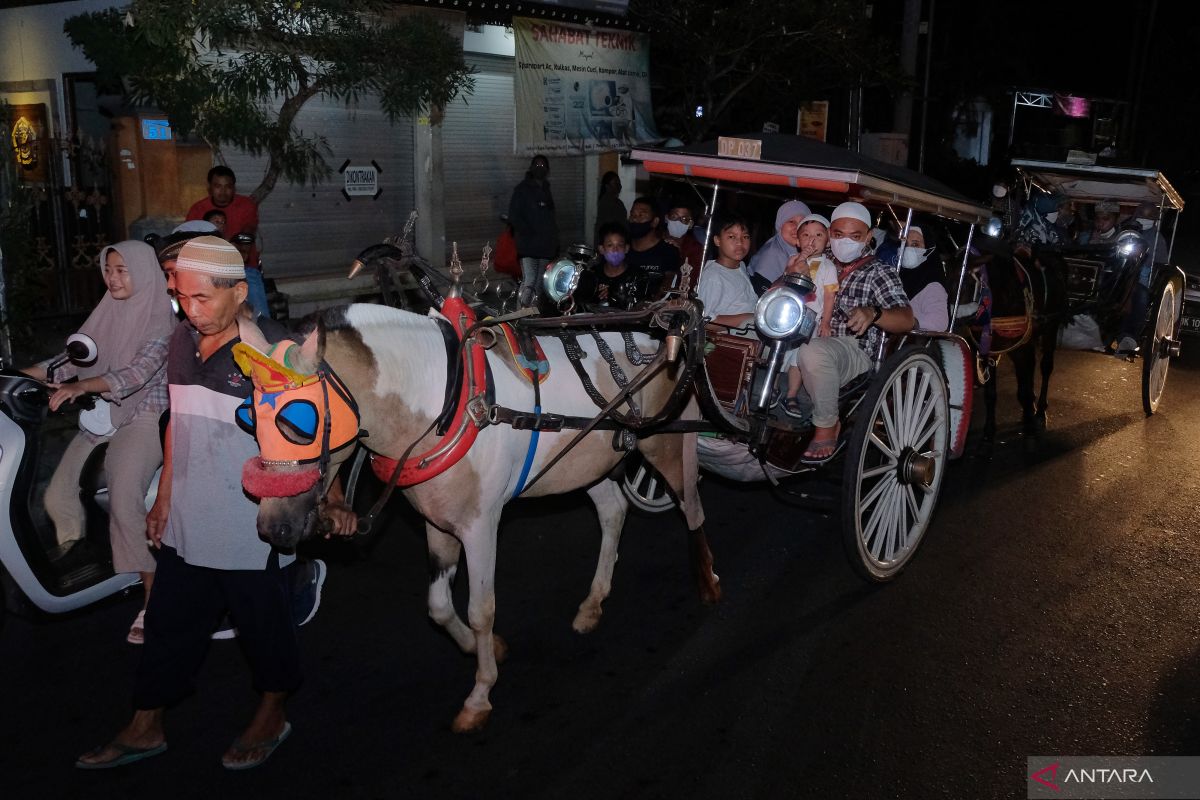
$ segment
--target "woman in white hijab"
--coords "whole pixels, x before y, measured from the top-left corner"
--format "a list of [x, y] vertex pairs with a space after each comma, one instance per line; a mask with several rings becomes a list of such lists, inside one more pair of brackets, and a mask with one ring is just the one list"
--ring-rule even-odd
[[769, 286], [782, 276], [790, 258], [798, 253], [798, 229], [804, 218], [809, 216], [811, 212], [806, 204], [798, 200], [789, 200], [781, 205], [777, 212], [775, 223], [776, 235], [767, 241], [752, 258], [749, 264], [749, 270], [756, 288]]
[[[167, 292], [165, 280], [153, 248], [140, 241], [125, 241], [101, 250], [100, 263], [107, 291], [79, 331], [90, 336], [97, 344], [98, 358], [92, 366], [78, 368], [68, 365], [55, 371], [49, 405], [52, 411], [86, 394], [100, 395], [96, 411], [81, 415], [79, 432], [68, 446], [46, 492], [45, 503], [61, 549], [85, 537], [86, 520], [79, 489], [80, 476], [90, 454], [102, 443], [108, 443], [105, 465], [110, 502], [110, 540], [114, 572], [140, 572], [147, 600], [154, 577], [155, 563], [146, 542], [145, 499], [150, 482], [162, 461], [159, 419], [167, 407], [165, 363], [167, 343], [176, 322]], [[126, 638], [130, 643], [142, 643], [145, 601]], [[47, 361], [25, 370], [34, 377], [45, 381]], [[61, 383], [71, 377], [79, 377], [77, 382]]]

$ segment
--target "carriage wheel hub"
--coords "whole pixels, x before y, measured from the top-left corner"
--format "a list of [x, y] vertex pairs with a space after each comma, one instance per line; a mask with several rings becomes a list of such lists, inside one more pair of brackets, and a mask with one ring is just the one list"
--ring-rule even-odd
[[928, 487], [933, 484], [936, 466], [935, 459], [907, 448], [900, 460], [899, 471], [899, 480], [904, 484], [918, 484]]

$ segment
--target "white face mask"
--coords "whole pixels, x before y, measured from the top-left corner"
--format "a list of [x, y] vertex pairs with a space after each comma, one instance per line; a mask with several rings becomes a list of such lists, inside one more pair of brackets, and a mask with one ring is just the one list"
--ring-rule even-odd
[[690, 228], [690, 225], [681, 221], [671, 220], [668, 219], [666, 223], [667, 230], [669, 235], [674, 238], [680, 238], [686, 234]]
[[1155, 221], [1151, 219], [1143, 218], [1137, 218], [1137, 222], [1141, 228], [1145, 231], [1151, 230], [1155, 225]]
[[848, 263], [854, 261], [862, 255], [864, 249], [865, 243], [855, 241], [849, 238], [841, 238], [830, 241], [830, 248], [832, 253], [837, 260], [843, 263]]
[[1059, 213], [1058, 211], [1054, 211], [1049, 213], [1045, 216], [1046, 220], [1052, 224], [1056, 223], [1058, 219]]
[[1113, 227], [1099, 234], [1099, 238], [1106, 239], [1112, 238], [1116, 233], [1117, 229], [1115, 225]]
[[901, 267], [907, 269], [915, 268], [924, 262], [932, 251], [932, 248], [927, 249], [914, 247], [906, 247], [901, 259]]

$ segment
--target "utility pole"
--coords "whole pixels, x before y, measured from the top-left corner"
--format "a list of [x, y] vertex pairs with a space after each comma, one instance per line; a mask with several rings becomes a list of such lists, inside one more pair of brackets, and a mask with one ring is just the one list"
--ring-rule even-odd
[[932, 56], [933, 32], [935, 0], [929, 0], [929, 10], [927, 22], [925, 26], [926, 46], [923, 91], [921, 107], [921, 120], [917, 170], [920, 172], [924, 172], [925, 151], [930, 93], [930, 79]]
[[[916, 79], [916, 69], [922, 0], [905, 0], [901, 29], [900, 56], [900, 64], [905, 77], [912, 85]], [[910, 87], [900, 94], [895, 105], [892, 131], [906, 135], [910, 143], [912, 139], [913, 93]]]

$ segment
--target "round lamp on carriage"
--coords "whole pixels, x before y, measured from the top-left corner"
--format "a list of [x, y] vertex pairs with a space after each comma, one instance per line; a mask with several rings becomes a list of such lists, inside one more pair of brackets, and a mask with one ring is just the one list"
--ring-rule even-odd
[[998, 238], [1001, 234], [1003, 230], [1003, 221], [998, 217], [991, 217], [982, 228], [982, 233], [987, 236], [993, 238]]
[[755, 308], [755, 327], [761, 336], [776, 340], [810, 337], [815, 327], [816, 317], [812, 309], [808, 308], [805, 299], [815, 288], [813, 281], [805, 274], [787, 274], [779, 282], [760, 297]]
[[556, 305], [560, 305], [565, 301], [569, 300], [578, 286], [583, 267], [578, 263], [569, 258], [561, 258], [549, 264], [544, 274], [544, 290], [546, 294]]
[[1126, 231], [1118, 235], [1117, 240], [1117, 250], [1118, 254], [1125, 258], [1140, 259], [1147, 249], [1145, 240], [1140, 233], [1133, 231]]

